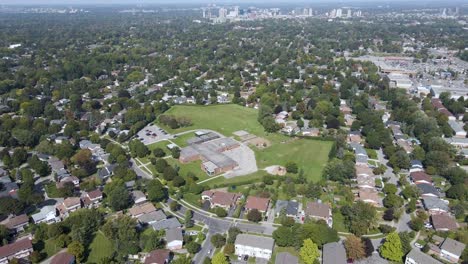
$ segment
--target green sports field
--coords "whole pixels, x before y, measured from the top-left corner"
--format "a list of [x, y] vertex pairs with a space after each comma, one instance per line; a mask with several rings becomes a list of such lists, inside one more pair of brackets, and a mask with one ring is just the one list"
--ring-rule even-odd
[[177, 129], [173, 129], [163, 126], [169, 133], [178, 133], [191, 130], [202, 129], [210, 129], [221, 133], [228, 137], [233, 136], [233, 132], [240, 130], [244, 130], [259, 137], [267, 139], [273, 144], [269, 147], [264, 149], [251, 148], [255, 151], [257, 162], [257, 166], [261, 169], [273, 165], [280, 165], [284, 166], [288, 161], [293, 161], [297, 163], [299, 168], [303, 169], [306, 176], [310, 179], [316, 181], [320, 180], [322, 171], [328, 160], [328, 155], [332, 146], [332, 142], [309, 139], [293, 139], [278, 133], [266, 133], [263, 128], [257, 121], [257, 110], [232, 104], [226, 105], [199, 106], [181, 105], [174, 106], [164, 114], [170, 115], [187, 117], [191, 119], [193, 124], [192, 126]]

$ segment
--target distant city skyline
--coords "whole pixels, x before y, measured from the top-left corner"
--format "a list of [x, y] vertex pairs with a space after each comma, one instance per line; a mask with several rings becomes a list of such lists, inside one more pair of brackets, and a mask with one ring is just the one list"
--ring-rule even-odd
[[403, 0], [395, 0], [391, 1], [387, 0], [324, 0], [271, 0], [267, 1], [263, 0], [93, 0], [18, 0], [0, 0], [0, 4], [15, 5], [65, 5], [84, 4], [88, 5], [93, 4], [97, 4], [101, 5], [106, 4], [110, 5], [115, 4], [165, 4], [163, 5], [172, 4], [284, 4], [288, 3], [295, 4], [315, 4], [317, 3], [322, 4], [326, 3], [335, 4], [364, 3], [388, 4], [393, 5], [396, 3], [406, 3], [419, 4], [423, 5], [427, 3], [437, 3], [451, 5], [449, 4], [463, 3], [463, 0], [446, 1], [440, 0], [428, 0], [424, 1], [414, 0], [407, 1]]

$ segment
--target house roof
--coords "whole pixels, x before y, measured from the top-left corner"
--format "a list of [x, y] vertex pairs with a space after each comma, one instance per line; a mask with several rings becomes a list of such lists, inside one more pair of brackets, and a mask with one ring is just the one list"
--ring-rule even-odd
[[45, 206], [40, 209], [40, 212], [37, 213], [32, 215], [31, 216], [34, 222], [35, 222], [39, 221], [43, 219], [51, 212], [52, 212], [56, 213], [56, 209], [54, 205], [47, 205], [49, 206]]
[[372, 176], [362, 175], [358, 175], [356, 178], [359, 187], [360, 186], [364, 186], [375, 187], [375, 180]]
[[10, 229], [14, 229], [15, 227], [23, 225], [28, 223], [29, 221], [29, 217], [25, 214], [21, 214], [23, 215], [16, 216], [9, 219], [8, 220], [5, 224], [6, 227]]
[[427, 194], [433, 194], [437, 196], [440, 196], [439, 192], [437, 190], [433, 185], [425, 183], [421, 183], [416, 185], [420, 190], [422, 195]]
[[439, 261], [424, 253], [418, 249], [413, 249], [407, 254], [406, 259], [408, 259], [409, 258], [413, 260], [417, 263], [432, 264], [441, 264], [443, 263]]
[[169, 259], [170, 255], [170, 251], [165, 249], [158, 249], [151, 251], [145, 259], [144, 263], [147, 264], [165, 264]]
[[464, 251], [466, 245], [465, 244], [458, 241], [454, 240], [450, 238], [446, 238], [442, 244], [440, 246], [441, 250], [444, 250], [449, 252], [458, 256], [461, 256], [463, 251]]
[[88, 197], [91, 199], [103, 198], [102, 197], [103, 193], [98, 189], [91, 191], [87, 193]]
[[173, 228], [180, 227], [181, 225], [177, 218], [174, 217], [172, 218], [165, 219], [161, 221], [157, 221], [156, 223], [152, 223], [151, 225], [154, 230], [165, 230]]
[[162, 210], [159, 210], [144, 214], [138, 217], [138, 221], [142, 223], [148, 223], [160, 221], [166, 219], [166, 216]]
[[278, 253], [276, 256], [275, 264], [299, 264], [298, 257], [292, 255], [286, 252], [280, 252], [282, 253]]
[[439, 198], [433, 197], [424, 197], [423, 199], [423, 203], [426, 209], [429, 210], [435, 210], [433, 209], [442, 210], [448, 212], [449, 210], [449, 208], [448, 203], [445, 202]]
[[419, 160], [412, 160], [410, 161], [411, 167], [421, 167], [422, 169], [423, 165], [422, 162]]
[[346, 264], [346, 253], [345, 249], [343, 245], [337, 242], [332, 242], [334, 243], [330, 243], [323, 245], [323, 252], [322, 256], [323, 260], [322, 263], [325, 264]]
[[26, 250], [28, 249], [32, 250], [32, 244], [30, 239], [26, 237], [26, 239], [19, 240], [13, 243], [0, 247], [0, 259], [10, 256], [11, 256], [20, 251]]
[[210, 197], [213, 204], [216, 204], [224, 206], [230, 206], [236, 203], [236, 202], [241, 196], [241, 194], [236, 193], [232, 193], [217, 191], [206, 191], [202, 193], [202, 195]]
[[276, 203], [275, 212], [278, 213], [282, 211], [284, 208], [286, 215], [297, 215], [298, 211], [299, 203], [295, 201], [291, 201], [279, 200]]
[[143, 192], [138, 190], [134, 190], [132, 193], [133, 200], [136, 201], [142, 199], [146, 200], [146, 196]]
[[367, 166], [359, 165], [355, 165], [356, 175], [365, 175], [374, 176], [373, 170]]
[[370, 201], [377, 204], [379, 203], [379, 198], [378, 193], [374, 190], [366, 190], [362, 189], [360, 190], [359, 191], [359, 199], [363, 201]]
[[256, 209], [259, 211], [267, 212], [269, 204], [270, 200], [268, 198], [264, 198], [252, 196], [249, 196], [246, 202], [245, 207], [245, 208], [249, 210]]
[[56, 255], [51, 259], [50, 264], [65, 264], [74, 263], [75, 258], [74, 255], [71, 254], [67, 252], [63, 252]]
[[413, 182], [423, 181], [432, 182], [432, 177], [426, 173], [421, 171], [417, 171], [419, 172], [414, 172], [410, 173], [410, 178], [411, 178]]
[[66, 208], [70, 208], [81, 204], [81, 201], [79, 197], [70, 197], [66, 198], [63, 202], [63, 204]]
[[143, 204], [134, 206], [128, 210], [130, 215], [134, 216], [134, 217], [138, 216], [142, 214], [147, 214], [156, 211], [156, 209], [152, 203], [145, 203]]
[[454, 218], [447, 214], [434, 214], [436, 215], [431, 215], [431, 218], [434, 229], [439, 230], [444, 230], [448, 229], [449, 230], [453, 230], [458, 228], [458, 226]]
[[330, 209], [329, 205], [317, 202], [309, 202], [306, 207], [305, 212], [306, 215], [308, 216], [312, 216], [326, 218], [330, 217]]
[[240, 245], [269, 250], [273, 251], [274, 245], [274, 239], [267, 237], [253, 235], [247, 234], [240, 234], [236, 237], [235, 244], [236, 245]]
[[167, 243], [174, 241], [183, 241], [183, 239], [182, 230], [178, 228], [171, 228], [166, 231], [165, 239]]

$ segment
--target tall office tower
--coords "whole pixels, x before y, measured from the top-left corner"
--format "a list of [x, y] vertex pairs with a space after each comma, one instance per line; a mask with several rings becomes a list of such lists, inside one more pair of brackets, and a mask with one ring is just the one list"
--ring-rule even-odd
[[358, 17], [361, 17], [362, 15], [361, 9], [360, 11], [359, 9], [356, 13], [357, 18]]
[[313, 16], [313, 9], [311, 8], [309, 8], [308, 12], [308, 16]]
[[239, 15], [239, 6], [235, 6], [234, 9], [235, 17], [238, 17]]
[[348, 9], [347, 12], [347, 18], [351, 18], [352, 16], [351, 9]]
[[445, 17], [446, 17], [447, 13], [447, 11], [445, 7], [442, 12], [442, 16]]
[[459, 7], [456, 7], [455, 10], [455, 14], [458, 15], [459, 15]]
[[337, 13], [336, 9], [334, 9], [330, 12], [329, 17], [331, 18], [335, 18], [337, 14]]
[[219, 18], [225, 18], [227, 14], [227, 9], [223, 8], [220, 8], [219, 11]]
[[342, 15], [342, 9], [340, 8], [336, 10], [336, 17], [340, 18]]
[[203, 18], [206, 18], [206, 9], [204, 8], [202, 9], [203, 13]]

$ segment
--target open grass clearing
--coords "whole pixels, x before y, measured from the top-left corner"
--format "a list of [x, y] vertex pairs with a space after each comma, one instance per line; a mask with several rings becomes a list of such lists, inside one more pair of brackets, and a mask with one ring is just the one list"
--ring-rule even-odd
[[87, 263], [99, 263], [103, 258], [110, 257], [112, 256], [114, 249], [112, 242], [100, 231], [98, 231], [89, 247], [89, 253], [87, 261]]

